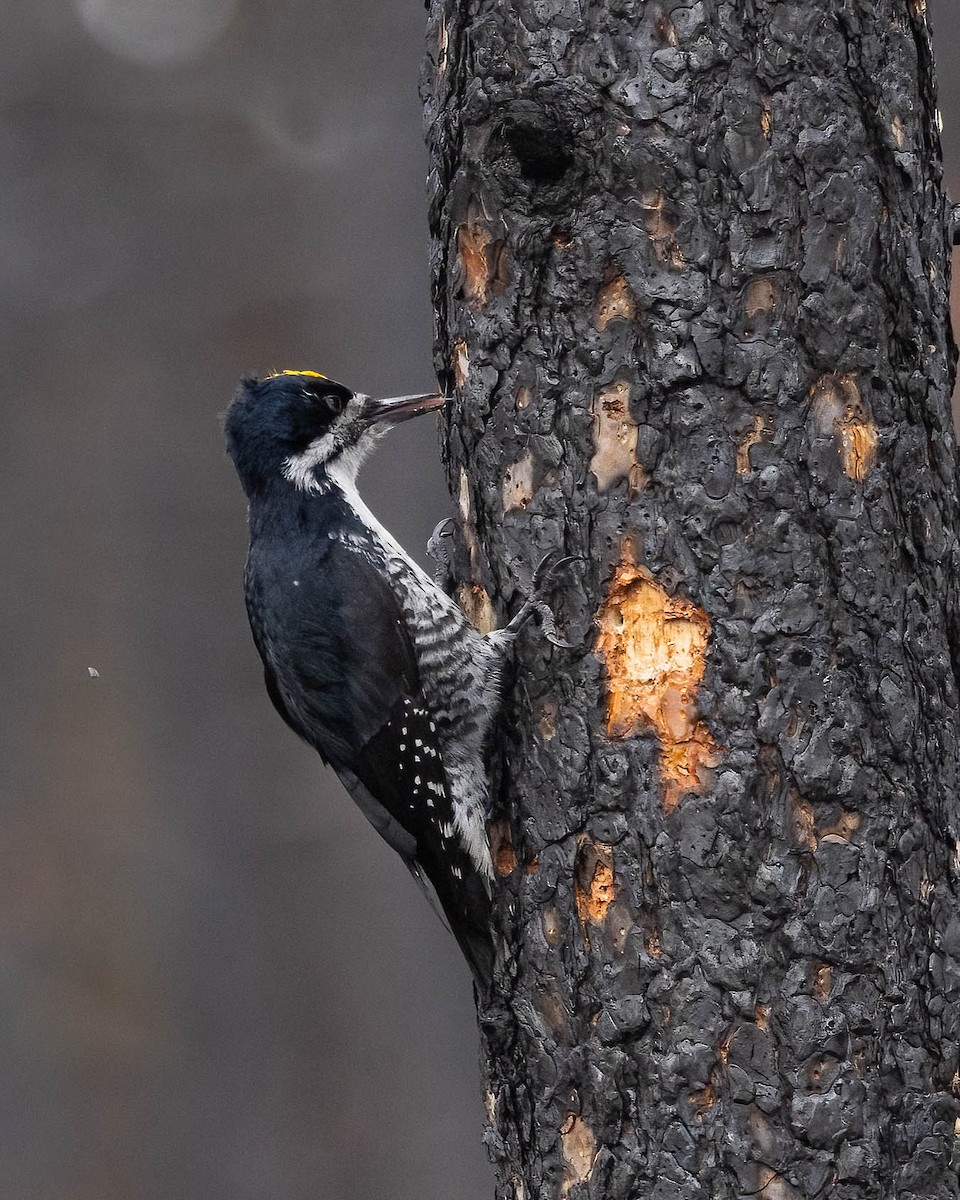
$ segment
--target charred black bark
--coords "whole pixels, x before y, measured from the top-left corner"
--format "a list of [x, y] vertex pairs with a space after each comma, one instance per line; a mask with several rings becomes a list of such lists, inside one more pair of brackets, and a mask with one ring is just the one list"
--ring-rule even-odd
[[501, 877], [497, 915], [502, 952], [496, 994], [480, 1013], [500, 1198], [943, 1198], [960, 1196], [954, 1156], [960, 980], [957, 813], [957, 458], [948, 405], [955, 359], [947, 308], [952, 215], [942, 191], [932, 60], [923, 0], [646, 0], [480, 0], [467, 6], [432, 0], [427, 78], [438, 370], [454, 395], [447, 432], [448, 474], [461, 511], [460, 594], [481, 621], [513, 610], [540, 555], [557, 546], [583, 559], [556, 598], [574, 653], [525, 637], [505, 724], [501, 820], [492, 829]]

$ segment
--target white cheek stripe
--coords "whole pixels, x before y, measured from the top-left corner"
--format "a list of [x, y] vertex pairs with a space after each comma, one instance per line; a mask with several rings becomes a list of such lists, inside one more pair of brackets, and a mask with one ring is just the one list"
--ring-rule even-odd
[[313, 441], [302, 454], [289, 457], [283, 462], [283, 473], [285, 478], [300, 490], [307, 491], [318, 490], [319, 485], [314, 473], [317, 467], [327, 460], [336, 447], [336, 440], [332, 431]]
[[383, 430], [376, 426], [363, 429], [357, 438], [356, 430], [351, 428], [358, 419], [368, 399], [366, 395], [358, 393], [352, 397], [343, 413], [328, 432], [315, 440], [301, 454], [290, 456], [283, 462], [282, 475], [299, 490], [309, 492], [321, 491], [323, 486], [315, 474], [317, 468], [329, 462], [331, 466], [343, 464], [341, 469], [351, 481], [355, 480], [359, 468]]

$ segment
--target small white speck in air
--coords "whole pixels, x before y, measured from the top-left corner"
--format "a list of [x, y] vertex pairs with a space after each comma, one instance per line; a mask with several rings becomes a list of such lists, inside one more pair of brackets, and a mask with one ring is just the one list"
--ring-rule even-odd
[[421, 756], [419, 755], [414, 755], [414, 762], [418, 763], [421, 762]]
[[414, 743], [416, 747], [422, 747], [423, 743], [422, 743], [421, 739], [417, 738]]
[[405, 737], [406, 736], [408, 732], [408, 728], [406, 727], [402, 727], [402, 733]]
[[87, 667], [88, 673], [91, 678], [99, 678], [99, 671], [95, 668], [91, 666]]
[[300, 582], [297, 578], [292, 581], [294, 587], [298, 587], [300, 586]]
[[414, 779], [415, 785], [419, 786], [421, 783], [421, 778], [418, 774]]
[[406, 749], [406, 743], [401, 743], [399, 746], [400, 751], [405, 751]]
[[434, 722], [430, 721], [429, 727], [431, 732], [436, 732], [436, 727]]
[[462, 879], [462, 873], [459, 867], [456, 866], [452, 867], [452, 872], [457, 879]]
[[432, 809], [433, 807], [434, 809], [434, 803], [432, 798], [428, 797], [427, 800], [427, 807]]

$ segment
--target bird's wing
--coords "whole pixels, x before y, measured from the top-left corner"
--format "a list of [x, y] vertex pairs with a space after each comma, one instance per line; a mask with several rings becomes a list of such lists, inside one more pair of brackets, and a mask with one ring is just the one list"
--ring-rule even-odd
[[269, 629], [258, 628], [251, 609], [251, 622], [264, 663], [268, 693], [282, 717], [334, 767], [376, 829], [406, 858], [412, 857], [411, 816], [423, 804], [430, 808], [448, 794], [439, 739], [422, 688], [414, 649], [399, 602], [384, 574], [359, 554], [339, 546], [326, 554], [311, 571], [301, 571], [296, 584], [282, 579], [274, 582], [259, 602], [260, 611], [268, 610], [272, 617]]

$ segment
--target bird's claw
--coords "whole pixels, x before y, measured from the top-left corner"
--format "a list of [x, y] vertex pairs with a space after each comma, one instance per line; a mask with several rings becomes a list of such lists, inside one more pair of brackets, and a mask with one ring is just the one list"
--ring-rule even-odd
[[561, 549], [556, 548], [547, 553], [540, 561], [534, 570], [532, 579], [534, 598], [554, 576], [564, 567], [573, 562], [581, 560], [579, 556], [564, 555]]
[[556, 618], [553, 612], [545, 602], [534, 600], [533, 605], [533, 611], [540, 619], [541, 632], [548, 642], [557, 648], [569, 650], [574, 648], [573, 644], [559, 635], [556, 628]]
[[426, 549], [429, 556], [437, 564], [434, 571], [434, 581], [441, 588], [451, 571], [451, 552], [446, 540], [452, 537], [455, 529], [455, 523], [452, 518], [448, 517], [440, 521], [435, 527], [427, 543]]
[[561, 569], [576, 561], [580, 561], [580, 556], [563, 555], [562, 550], [556, 549], [547, 553], [540, 561], [534, 571], [532, 581], [533, 593], [524, 603], [506, 628], [515, 635], [532, 616], [537, 616], [540, 620], [543, 636], [553, 645], [562, 649], [572, 649], [573, 645], [559, 635], [556, 628], [556, 618], [549, 606], [542, 598], [543, 592]]
[[455, 523], [452, 517], [447, 517], [439, 521], [433, 530], [427, 543], [427, 553], [434, 558], [446, 556], [446, 549], [443, 545], [443, 539], [452, 536], [455, 528]]

